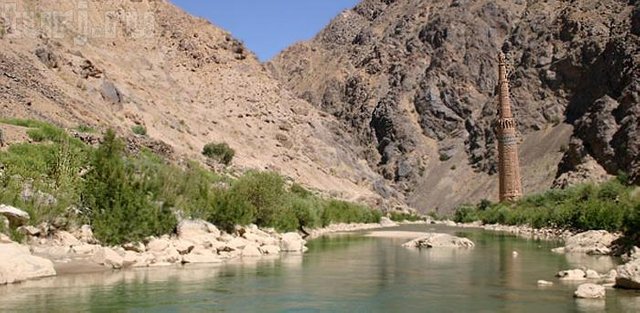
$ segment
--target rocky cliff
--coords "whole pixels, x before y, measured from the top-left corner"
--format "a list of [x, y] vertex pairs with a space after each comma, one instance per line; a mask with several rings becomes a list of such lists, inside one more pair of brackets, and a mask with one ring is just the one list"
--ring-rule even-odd
[[[209, 142], [226, 142], [237, 151], [234, 166], [241, 170], [249, 168], [275, 170], [304, 184], [342, 198], [380, 204], [381, 197], [373, 191], [374, 182], [384, 190], [384, 180], [353, 152], [351, 147], [357, 145], [341, 134], [344, 127], [336, 118], [321, 111], [282, 88], [247, 49], [229, 33], [205, 21], [190, 16], [166, 1], [154, 0], [79, 1], [71, 0], [44, 1], [1, 1], [0, 9], [0, 116], [45, 120], [70, 129], [91, 127], [101, 131], [112, 126], [134, 146], [147, 146], [177, 161], [185, 157], [198, 159], [204, 145]], [[8, 143], [27, 139], [22, 128], [0, 124]], [[134, 136], [131, 128], [136, 125], [146, 127], [148, 136]]]
[[525, 193], [540, 191], [554, 186], [563, 186], [597, 177], [602, 180], [624, 170], [637, 180], [640, 168], [638, 122], [640, 115], [639, 51], [640, 10], [638, 1], [602, 0], [567, 1], [407, 0], [364, 0], [353, 9], [342, 13], [311, 41], [297, 44], [286, 50], [268, 64], [269, 70], [292, 92], [340, 120], [358, 144], [355, 149], [358, 155], [408, 197], [410, 203], [419, 209], [445, 211], [460, 203], [497, 198], [496, 153], [495, 134], [492, 125], [496, 118], [497, 100], [497, 54], [501, 50], [507, 54], [512, 67], [510, 73], [513, 104], [519, 127]]

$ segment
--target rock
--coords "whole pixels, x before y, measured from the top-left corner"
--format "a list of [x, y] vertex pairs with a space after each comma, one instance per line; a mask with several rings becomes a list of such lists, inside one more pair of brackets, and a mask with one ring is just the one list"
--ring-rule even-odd
[[596, 271], [589, 269], [584, 273], [586, 273], [585, 276], [587, 279], [600, 279], [600, 276]]
[[444, 222], [443, 220], [443, 224], [447, 226], [454, 227], [458, 225], [453, 221], [449, 220], [445, 220]]
[[304, 252], [306, 247], [305, 246], [306, 242], [298, 233], [294, 232], [290, 232], [282, 235], [280, 246], [281, 251], [286, 252]]
[[543, 280], [538, 280], [537, 282], [538, 286], [552, 286], [553, 284], [554, 283], [549, 281]]
[[97, 250], [101, 248], [101, 246], [97, 245], [85, 244], [87, 245], [81, 245], [73, 246], [71, 249], [72, 252], [76, 254], [83, 255], [93, 255]]
[[75, 235], [81, 243], [94, 244], [98, 243], [97, 239], [94, 236], [92, 229], [90, 225], [82, 225], [79, 230], [75, 232]]
[[212, 251], [200, 248], [196, 248], [188, 254], [182, 256], [182, 263], [220, 263], [221, 261], [217, 254], [212, 252]]
[[184, 255], [189, 253], [194, 249], [195, 245], [191, 241], [185, 240], [178, 240], [173, 243], [174, 246], [179, 253]]
[[570, 270], [567, 270], [558, 272], [556, 276], [560, 278], [560, 280], [575, 281], [586, 280], [586, 272], [581, 269], [574, 269]]
[[119, 269], [123, 267], [124, 261], [123, 257], [116, 252], [112, 249], [108, 247], [104, 247], [97, 249], [92, 258], [92, 262], [109, 267], [115, 269]]
[[512, 256], [513, 258], [517, 258], [519, 255], [520, 254], [516, 251], [512, 251]]
[[257, 243], [259, 245], [273, 245], [278, 244], [278, 240], [272, 237], [265, 233], [261, 234], [256, 234], [256, 233], [252, 231], [253, 232], [247, 232], [242, 236], [249, 241]]
[[240, 250], [244, 248], [246, 246], [252, 242], [240, 237], [236, 237], [226, 243], [226, 246], [236, 250]]
[[188, 239], [202, 235], [211, 234], [215, 237], [220, 237], [220, 232], [215, 225], [201, 220], [183, 220], [178, 224], [177, 229], [177, 234], [180, 239]]
[[393, 227], [398, 226], [398, 224], [390, 219], [391, 218], [385, 217], [381, 217], [380, 222], [381, 226], [386, 227]]
[[53, 238], [55, 240], [56, 244], [63, 246], [71, 246], [82, 245], [82, 243], [74, 236], [70, 233], [65, 231], [56, 231], [58, 232], [54, 233]]
[[13, 242], [10, 237], [9, 237], [6, 235], [2, 233], [0, 233], [0, 244], [5, 243], [13, 243]]
[[566, 240], [564, 249], [554, 249], [553, 252], [576, 253], [584, 253], [594, 255], [607, 255], [611, 253], [611, 244], [621, 236], [602, 230], [593, 230], [574, 235]]
[[616, 270], [615, 269], [611, 269], [607, 274], [602, 277], [606, 283], [615, 283], [617, 275], [618, 275]]
[[27, 225], [29, 226], [21, 226], [17, 228], [17, 231], [25, 235], [30, 236], [36, 236], [40, 235], [41, 231], [37, 228], [33, 226]]
[[134, 242], [136, 243], [127, 243], [121, 246], [127, 251], [131, 251], [139, 253], [145, 252], [146, 250], [145, 246], [143, 243], [139, 242]]
[[124, 96], [121, 91], [117, 88], [113, 82], [108, 80], [104, 80], [100, 88], [100, 93], [104, 100], [109, 102], [113, 104], [120, 104], [124, 102]]
[[280, 247], [277, 245], [265, 245], [260, 247], [259, 248], [259, 249], [262, 254], [269, 255], [276, 255], [280, 253]]
[[13, 227], [17, 227], [21, 226], [25, 224], [29, 221], [30, 217], [28, 213], [24, 211], [14, 207], [2, 204], [0, 204], [0, 215], [4, 216], [8, 219], [11, 226]]
[[441, 247], [462, 248], [472, 248], [476, 245], [472, 241], [466, 238], [457, 237], [452, 235], [440, 233], [426, 233], [425, 236], [420, 237], [403, 244], [403, 247], [414, 248], [437, 248]]
[[14, 243], [7, 243], [5, 244], [0, 244], [0, 285], [13, 283], [31, 279], [56, 275], [53, 263], [49, 260], [32, 255], [28, 247]]
[[606, 293], [605, 287], [595, 284], [587, 283], [579, 286], [574, 293], [574, 297], [578, 298], [591, 299], [600, 299], [605, 297]]
[[617, 273], [616, 280], [616, 287], [628, 289], [640, 289], [640, 258], [620, 266], [616, 269]]
[[162, 239], [154, 238], [146, 245], [146, 250], [152, 252], [161, 252], [165, 250], [171, 245], [170, 241], [166, 239]]
[[244, 257], [258, 257], [262, 255], [258, 246], [252, 243], [251, 243], [249, 244], [248, 244], [242, 249], [241, 256]]

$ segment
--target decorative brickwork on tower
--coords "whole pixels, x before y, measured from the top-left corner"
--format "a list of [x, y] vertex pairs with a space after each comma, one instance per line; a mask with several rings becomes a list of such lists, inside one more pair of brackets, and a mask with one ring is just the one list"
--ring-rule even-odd
[[522, 190], [519, 161], [518, 152], [517, 125], [511, 110], [511, 104], [509, 94], [509, 83], [507, 77], [506, 63], [504, 54], [500, 53], [499, 58], [499, 117], [496, 124], [496, 129], [498, 141], [499, 173], [499, 197], [501, 202], [506, 201], [512, 201], [516, 200], [522, 196]]

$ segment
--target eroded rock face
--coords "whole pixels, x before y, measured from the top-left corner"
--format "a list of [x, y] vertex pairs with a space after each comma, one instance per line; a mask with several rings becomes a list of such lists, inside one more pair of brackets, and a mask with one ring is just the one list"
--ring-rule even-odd
[[475, 245], [471, 240], [447, 234], [437, 233], [429, 233], [424, 236], [413, 240], [403, 244], [403, 247], [412, 248], [473, 248]]
[[31, 254], [28, 247], [20, 245], [16, 243], [4, 243], [0, 245], [0, 285], [24, 281], [25, 280], [56, 275], [53, 265], [51, 261]]
[[2, 215], [8, 219], [11, 226], [16, 227], [23, 225], [31, 218], [28, 213], [24, 211], [14, 207], [2, 204], [0, 204], [0, 215]]
[[[495, 134], [492, 127], [496, 116], [496, 56], [500, 50], [506, 51], [513, 66], [510, 75], [513, 105], [523, 140], [522, 155], [525, 187], [530, 193], [548, 188], [559, 175], [576, 170], [591, 157], [610, 175], [623, 168], [637, 174], [640, 143], [638, 125], [640, 96], [638, 40], [638, 10], [632, 1], [605, 0], [565, 1], [457, 1], [453, 3], [431, 0], [388, 1], [364, 0], [355, 8], [340, 15], [312, 41], [296, 44], [268, 63], [274, 75], [295, 94], [342, 121], [357, 141], [360, 155], [419, 208], [438, 206], [443, 210], [475, 197], [492, 199], [494, 195], [482, 184], [469, 189], [470, 182], [496, 172]], [[475, 171], [463, 171], [464, 178], [447, 184], [448, 159], [455, 160], [458, 169], [467, 164]], [[424, 198], [414, 194], [424, 192], [422, 186], [444, 186]], [[560, 136], [562, 123], [571, 124], [570, 136]], [[440, 196], [452, 190], [464, 193], [460, 198]], [[552, 136], [535, 144], [528, 143], [542, 134]], [[545, 175], [535, 176], [542, 168]], [[539, 167], [527, 165], [541, 162]]]

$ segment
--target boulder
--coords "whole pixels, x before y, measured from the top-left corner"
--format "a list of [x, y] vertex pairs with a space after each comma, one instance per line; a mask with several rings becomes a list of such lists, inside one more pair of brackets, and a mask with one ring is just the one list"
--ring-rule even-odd
[[278, 240], [265, 233], [247, 232], [242, 236], [246, 239], [251, 242], [257, 243], [259, 245], [274, 245], [278, 244]]
[[108, 247], [104, 247], [96, 249], [96, 251], [92, 257], [92, 262], [109, 267], [114, 269], [118, 269], [122, 268], [124, 264], [124, 260], [122, 256], [121, 256], [116, 252], [112, 249]]
[[568, 238], [565, 242], [563, 249], [558, 248], [551, 250], [558, 253], [584, 253], [594, 255], [607, 255], [611, 254], [611, 249], [612, 243], [620, 237], [620, 235], [610, 233], [603, 230], [593, 230], [580, 233]]
[[74, 236], [70, 233], [65, 231], [57, 231], [53, 236], [55, 243], [61, 246], [72, 246], [81, 245], [82, 243]]
[[6, 244], [0, 244], [0, 285], [24, 281], [25, 280], [56, 275], [53, 263], [49, 260], [32, 255], [28, 247], [14, 243], [8, 243]]
[[232, 249], [239, 250], [243, 249], [243, 248], [249, 244], [251, 244], [251, 242], [245, 239], [240, 237], [237, 237], [232, 239], [224, 245]]
[[82, 225], [79, 230], [74, 233], [75, 236], [80, 242], [90, 244], [94, 244], [98, 243], [97, 239], [94, 236], [92, 229], [90, 225]]
[[596, 271], [589, 269], [585, 271], [585, 277], [588, 279], [599, 279], [601, 278], [599, 274]]
[[0, 243], [13, 243], [13, 242], [10, 237], [9, 237], [6, 235], [2, 233], [0, 233]]
[[306, 242], [297, 232], [293, 232], [283, 234], [280, 243], [280, 247], [281, 251], [286, 252], [303, 252], [307, 249], [305, 246]]
[[190, 239], [202, 235], [210, 234], [216, 237], [220, 237], [220, 232], [215, 225], [201, 220], [183, 220], [178, 224], [177, 229], [177, 233], [180, 239]]
[[169, 240], [161, 238], [153, 238], [146, 246], [146, 250], [152, 252], [161, 252], [167, 249], [171, 244]]
[[605, 287], [595, 284], [587, 283], [579, 285], [577, 289], [574, 293], [574, 297], [578, 298], [589, 299], [601, 299], [605, 297], [606, 293]]
[[73, 246], [71, 250], [74, 253], [80, 255], [93, 255], [97, 250], [101, 248], [101, 246], [97, 245], [93, 245], [88, 244], [84, 245], [81, 245]]
[[581, 269], [570, 269], [572, 270], [567, 270], [561, 271], [556, 274], [556, 276], [560, 278], [560, 280], [574, 281], [586, 280], [586, 272]]
[[620, 288], [631, 289], [640, 289], [640, 258], [635, 260], [627, 263], [618, 267], [616, 271], [617, 271], [616, 281], [615, 286]]
[[25, 235], [30, 236], [39, 236], [41, 232], [40, 229], [33, 226], [27, 225], [29, 226], [21, 226], [17, 228], [17, 231]]
[[428, 233], [423, 236], [403, 244], [403, 247], [414, 248], [438, 248], [442, 247], [457, 248], [473, 248], [475, 245], [471, 240], [447, 234], [439, 233]]
[[276, 255], [280, 253], [280, 247], [277, 245], [263, 245], [265, 246], [261, 246], [259, 249], [262, 254], [269, 255]]
[[190, 253], [194, 248], [195, 246], [193, 242], [187, 240], [183, 240], [181, 239], [174, 242], [173, 243], [174, 246], [177, 251], [182, 255]]
[[133, 243], [127, 243], [121, 246], [127, 251], [131, 251], [139, 253], [145, 252], [146, 250], [146, 248], [144, 244], [140, 242], [137, 242]]
[[205, 249], [201, 248], [196, 248], [188, 254], [182, 256], [182, 263], [218, 263], [222, 262], [218, 255], [210, 250]]
[[258, 257], [262, 255], [259, 248], [256, 244], [251, 243], [249, 244], [248, 244], [242, 249], [241, 256], [244, 257]]
[[391, 218], [385, 217], [381, 217], [380, 221], [380, 225], [383, 227], [393, 227], [398, 226], [398, 224], [390, 219]]
[[29, 214], [26, 212], [17, 208], [8, 205], [0, 204], [0, 215], [4, 216], [8, 219], [11, 226], [14, 227], [18, 227], [23, 225], [27, 223], [30, 218]]

